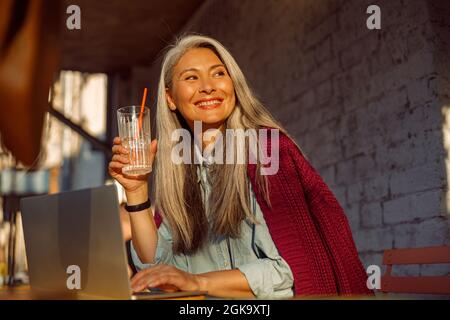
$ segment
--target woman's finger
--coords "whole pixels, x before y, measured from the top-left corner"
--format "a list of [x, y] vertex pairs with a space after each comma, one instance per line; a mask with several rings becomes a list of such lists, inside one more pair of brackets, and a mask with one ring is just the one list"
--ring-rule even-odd
[[162, 285], [166, 284], [170, 284], [170, 277], [166, 275], [162, 275], [161, 273], [156, 273], [151, 275], [152, 276], [147, 279], [142, 279], [138, 285], [139, 288], [145, 287], [143, 288], [155, 288]]
[[115, 154], [129, 154], [129, 150], [126, 148], [120, 145], [114, 145], [112, 148], [112, 152]]
[[113, 156], [111, 160], [111, 162], [117, 162], [125, 164], [129, 163], [129, 161], [128, 157], [123, 156], [117, 154], [113, 155]]
[[149, 274], [151, 274], [151, 273], [155, 267], [157, 266], [142, 270], [135, 274], [131, 280], [130, 285], [131, 283], [132, 288], [133, 288], [144, 278]]
[[[151, 281], [151, 279], [143, 278], [145, 279], [141, 279], [140, 281], [133, 285], [131, 287], [134, 292], [139, 292], [148, 288], [151, 287], [154, 287], [152, 282]], [[152, 286], [149, 284], [151, 283], [152, 285]]]
[[134, 276], [131, 280], [131, 286], [133, 287], [139, 283], [142, 279], [147, 278], [151, 278], [154, 274], [158, 273], [161, 269], [166, 271], [170, 269], [171, 268], [166, 268], [169, 266], [162, 264], [160, 264], [140, 271], [134, 275]]
[[152, 141], [150, 147], [150, 163], [153, 163], [153, 161], [157, 152], [157, 141], [156, 139]]
[[139, 291], [143, 290], [149, 287], [157, 287], [163, 285], [172, 285], [170, 275], [162, 273], [163, 272], [154, 272], [150, 274], [147, 274], [131, 287], [134, 289], [132, 290]]
[[120, 145], [121, 144], [121, 140], [120, 137], [116, 137], [113, 139], [113, 143], [116, 144]]
[[124, 166], [124, 164], [117, 162], [114, 161], [113, 163], [113, 161], [109, 163], [109, 168], [114, 169], [112, 170], [117, 169], [122, 169]]

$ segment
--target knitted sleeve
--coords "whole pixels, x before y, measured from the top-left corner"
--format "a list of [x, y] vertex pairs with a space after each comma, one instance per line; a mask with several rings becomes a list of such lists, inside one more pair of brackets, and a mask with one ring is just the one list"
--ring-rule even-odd
[[313, 166], [309, 162], [291, 139], [285, 135], [280, 135], [280, 146], [283, 145], [287, 147], [289, 155], [294, 164], [295, 168], [303, 187], [305, 198], [309, 208], [310, 213], [318, 229], [332, 265], [338, 288], [340, 294], [372, 294], [366, 284], [367, 276], [358, 255], [345, 212], [330, 189]]

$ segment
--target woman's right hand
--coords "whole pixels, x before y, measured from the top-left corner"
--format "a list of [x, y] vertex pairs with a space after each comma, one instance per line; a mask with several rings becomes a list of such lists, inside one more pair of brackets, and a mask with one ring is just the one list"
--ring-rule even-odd
[[[149, 174], [138, 176], [127, 176], [122, 173], [122, 169], [125, 165], [129, 163], [129, 152], [126, 148], [121, 145], [121, 140], [119, 137], [115, 137], [113, 141], [113, 145], [112, 149], [113, 155], [108, 167], [109, 174], [122, 185], [126, 192], [133, 192], [139, 189], [147, 184], [147, 179]], [[152, 166], [157, 150], [157, 140], [155, 139], [151, 142], [150, 149], [150, 153], [149, 157], [150, 161], [150, 166]]]

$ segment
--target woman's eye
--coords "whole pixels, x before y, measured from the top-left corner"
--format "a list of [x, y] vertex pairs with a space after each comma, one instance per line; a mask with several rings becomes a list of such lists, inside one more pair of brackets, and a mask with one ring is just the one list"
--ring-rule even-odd
[[216, 75], [222, 76], [226, 74], [225, 73], [224, 71], [219, 71], [215, 73], [217, 74]]
[[186, 76], [185, 80], [195, 80], [196, 78], [196, 76], [192, 75], [187, 77]]

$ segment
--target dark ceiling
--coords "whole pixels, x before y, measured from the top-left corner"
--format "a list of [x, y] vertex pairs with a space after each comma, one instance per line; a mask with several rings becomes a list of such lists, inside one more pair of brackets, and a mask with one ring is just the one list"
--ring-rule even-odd
[[66, 25], [66, 20], [70, 15], [65, 13], [62, 46], [62, 69], [69, 70], [77, 70], [87, 72], [119, 72], [135, 65], [147, 64], [153, 61], [158, 53], [168, 44], [172, 41], [174, 36], [178, 33], [203, 2], [203, 0], [66, 0], [64, 10], [70, 5], [74, 4], [79, 6], [81, 10], [81, 30], [67, 30]]

